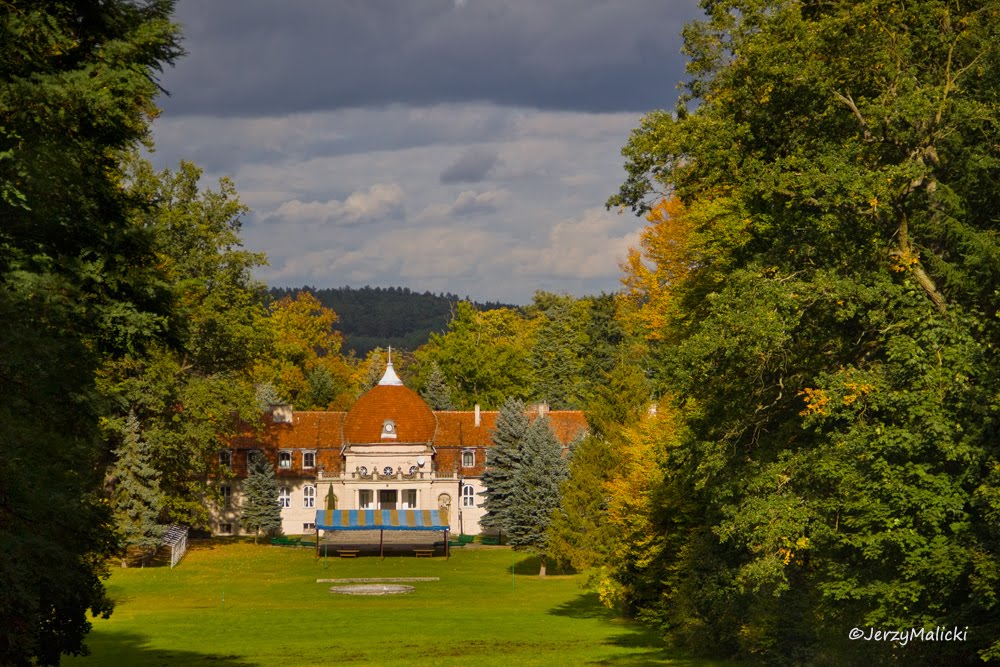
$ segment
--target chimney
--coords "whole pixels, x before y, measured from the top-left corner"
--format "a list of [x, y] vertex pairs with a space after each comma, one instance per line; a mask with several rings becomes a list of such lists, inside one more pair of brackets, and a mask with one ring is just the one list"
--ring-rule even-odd
[[293, 423], [293, 410], [291, 404], [272, 404], [270, 407], [273, 423]]
[[481, 417], [480, 406], [477, 402], [474, 407], [474, 424], [477, 428], [481, 426]]
[[537, 407], [537, 412], [539, 417], [544, 417], [548, 414], [549, 408], [547, 402], [540, 402]]

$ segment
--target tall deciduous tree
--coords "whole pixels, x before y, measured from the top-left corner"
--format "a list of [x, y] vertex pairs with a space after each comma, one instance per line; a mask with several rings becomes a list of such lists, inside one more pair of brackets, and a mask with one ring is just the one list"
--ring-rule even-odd
[[165, 516], [171, 521], [205, 527], [208, 516], [203, 500], [209, 468], [221, 443], [236, 432], [240, 422], [256, 423], [260, 415], [254, 395], [251, 370], [270, 347], [262, 285], [252, 278], [251, 271], [265, 261], [262, 254], [245, 251], [240, 240], [241, 216], [245, 211], [231, 182], [222, 178], [216, 190], [200, 188], [201, 169], [184, 161], [176, 171], [155, 172], [148, 162], [132, 157], [127, 174], [129, 193], [144, 204], [136, 215], [136, 223], [153, 234], [156, 263], [172, 301], [166, 341], [106, 363], [100, 374], [99, 388], [119, 407], [106, 418], [110, 432], [120, 431], [125, 409], [134, 409], [144, 426], [144, 437], [149, 439], [165, 496]]
[[334, 328], [338, 318], [334, 311], [323, 306], [311, 292], [302, 290], [293, 297], [285, 296], [271, 304], [267, 325], [274, 338], [274, 352], [272, 356], [259, 362], [255, 372], [258, 382], [272, 384], [278, 393], [300, 410], [344, 408], [351, 402], [355, 388], [352, 378], [353, 370], [341, 355], [342, 336]]
[[122, 566], [127, 567], [130, 549], [139, 551], [143, 561], [159, 547], [166, 526], [160, 523], [159, 519], [163, 504], [163, 497], [159, 484], [160, 474], [152, 464], [152, 455], [149, 444], [142, 436], [139, 422], [134, 412], [130, 412], [125, 422], [125, 430], [122, 436], [122, 444], [114, 451], [115, 461], [110, 474], [110, 481], [112, 485], [111, 504], [117, 529], [122, 537]]
[[495, 409], [510, 397], [526, 399], [530, 396], [533, 377], [529, 359], [537, 325], [513, 309], [502, 308], [483, 312], [476, 310], [469, 302], [460, 302], [446, 334], [432, 334], [430, 341], [415, 354], [427, 373], [435, 361], [452, 384], [453, 399], [459, 408], [468, 409], [477, 403], [488, 409]]
[[85, 654], [84, 638], [90, 627], [86, 614], [108, 615], [113, 608], [102, 583], [107, 557], [117, 551], [109, 507], [100, 501], [102, 447], [97, 420], [101, 407], [94, 391], [94, 371], [103, 356], [138, 348], [164, 325], [165, 293], [157, 282], [149, 232], [130, 223], [130, 199], [121, 187], [120, 155], [147, 136], [157, 91], [156, 72], [180, 54], [175, 27], [168, 21], [173, 2], [166, 0], [139, 4], [118, 0], [66, 2], [9, 0], [0, 7], [0, 219], [0, 373], [4, 399], [0, 404], [0, 614], [0, 664], [57, 664], [61, 654]]
[[[609, 204], [648, 210], [650, 197], [669, 189], [683, 208], [665, 213], [686, 240], [684, 278], [646, 323], [663, 346], [654, 355], [658, 381], [678, 393], [683, 437], [665, 445], [659, 501], [667, 508], [652, 520], [668, 539], [659, 553], [659, 595], [642, 601], [681, 640], [774, 661], [905, 661], [911, 664], [958, 664], [971, 656], [1000, 659], [1000, 608], [994, 591], [1000, 575], [997, 535], [997, 359], [1000, 331], [995, 313], [1000, 277], [996, 211], [1000, 206], [1000, 108], [1000, 6], [993, 0], [969, 2], [871, 0], [821, 3], [755, 0], [703, 3], [709, 18], [684, 30], [692, 80], [676, 114], [650, 113], [625, 147], [629, 178]], [[966, 643], [851, 644], [828, 628], [969, 626]], [[637, 554], [622, 560], [623, 571], [649, 556]], [[659, 296], [648, 284], [639, 291], [653, 304]], [[634, 285], [648, 277], [632, 264]]]

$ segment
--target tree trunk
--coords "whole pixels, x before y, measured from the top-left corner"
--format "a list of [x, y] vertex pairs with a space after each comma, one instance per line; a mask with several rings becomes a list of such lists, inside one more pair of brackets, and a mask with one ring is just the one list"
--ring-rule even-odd
[[540, 557], [540, 564], [539, 577], [546, 577], [546, 558], [543, 553]]

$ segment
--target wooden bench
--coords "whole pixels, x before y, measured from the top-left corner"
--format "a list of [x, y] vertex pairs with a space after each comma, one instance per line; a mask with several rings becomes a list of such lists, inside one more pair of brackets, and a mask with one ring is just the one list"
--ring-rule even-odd
[[429, 548], [427, 549], [414, 549], [415, 557], [434, 557], [434, 549]]
[[343, 549], [338, 549], [337, 552], [340, 558], [356, 558], [360, 550]]

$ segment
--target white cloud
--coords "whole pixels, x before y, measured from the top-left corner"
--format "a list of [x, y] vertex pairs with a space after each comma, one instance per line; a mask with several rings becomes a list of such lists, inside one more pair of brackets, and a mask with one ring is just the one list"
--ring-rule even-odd
[[523, 275], [544, 276], [584, 280], [598, 278], [616, 279], [620, 275], [619, 262], [626, 257], [629, 248], [638, 245], [639, 229], [622, 229], [627, 226], [631, 227], [629, 218], [624, 223], [617, 214], [608, 212], [601, 208], [593, 208], [584, 212], [580, 217], [561, 220], [552, 226], [546, 239], [536, 245], [518, 247], [510, 253], [508, 259]]
[[284, 202], [274, 211], [274, 216], [293, 222], [325, 222], [339, 225], [354, 224], [398, 215], [401, 209], [404, 196], [402, 188], [395, 184], [374, 184], [366, 191], [354, 192], [342, 201], [334, 199], [323, 202], [303, 202], [297, 199]]
[[446, 218], [481, 215], [497, 211], [510, 198], [510, 192], [504, 188], [499, 190], [491, 190], [477, 193], [472, 191], [462, 191], [451, 204], [437, 204], [426, 207], [415, 218], [418, 222], [425, 221], [435, 221]]
[[[618, 289], [617, 260], [643, 223], [636, 218], [606, 213], [600, 207], [624, 177], [620, 149], [636, 119], [632, 114], [594, 114], [540, 111], [484, 105], [455, 104], [408, 108], [353, 109], [267, 118], [231, 118], [222, 123], [204, 116], [157, 120], [158, 151], [153, 157], [158, 167], [173, 166], [188, 148], [212, 158], [204, 183], [211, 186], [219, 174], [230, 174], [252, 212], [245, 220], [243, 235], [247, 248], [267, 252], [271, 265], [256, 272], [259, 278], [275, 286], [399, 285], [524, 304], [538, 288], [583, 295]], [[441, 183], [441, 175], [458, 157], [477, 152], [497, 156], [487, 184]]]

